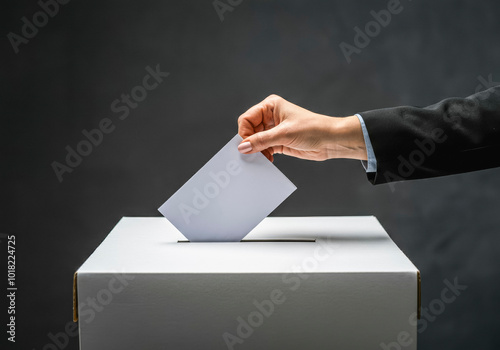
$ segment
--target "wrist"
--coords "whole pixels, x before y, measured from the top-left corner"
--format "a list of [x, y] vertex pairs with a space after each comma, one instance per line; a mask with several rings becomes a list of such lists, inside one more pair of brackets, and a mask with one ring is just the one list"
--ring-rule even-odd
[[329, 142], [328, 149], [332, 151], [330, 152], [331, 158], [342, 158], [363, 160], [367, 160], [367, 153], [362, 130], [361, 125], [358, 118], [355, 116], [341, 117], [331, 117], [330, 120], [329, 136], [328, 138]]

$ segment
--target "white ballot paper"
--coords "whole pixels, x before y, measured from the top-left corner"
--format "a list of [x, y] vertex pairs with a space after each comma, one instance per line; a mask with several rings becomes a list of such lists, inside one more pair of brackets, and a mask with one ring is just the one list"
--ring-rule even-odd
[[243, 139], [237, 134], [211, 159], [175, 193], [158, 209], [190, 242], [225, 241], [239, 241], [245, 236], [291, 194], [297, 188], [294, 184], [289, 180], [260, 152], [248, 155], [242, 154], [236, 148]]

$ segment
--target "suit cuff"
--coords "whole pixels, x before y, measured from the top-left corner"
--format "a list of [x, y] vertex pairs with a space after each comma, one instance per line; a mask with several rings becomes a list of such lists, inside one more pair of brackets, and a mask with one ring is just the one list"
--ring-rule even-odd
[[362, 130], [366, 148], [367, 152], [367, 161], [361, 160], [362, 164], [367, 173], [376, 172], [377, 170], [377, 163], [373, 148], [370, 139], [366, 126], [362, 117], [360, 114], [356, 114], [360, 122]]

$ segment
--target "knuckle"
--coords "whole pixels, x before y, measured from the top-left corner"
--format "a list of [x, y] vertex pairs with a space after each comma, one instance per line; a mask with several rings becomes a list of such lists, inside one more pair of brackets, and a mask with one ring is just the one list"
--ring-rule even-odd
[[276, 94], [273, 94], [269, 95], [267, 99], [274, 101], [277, 101], [282, 100], [282, 96], [281, 98], [280, 96]]
[[255, 142], [255, 146], [259, 149], [263, 149], [265, 144], [265, 140], [264, 136], [262, 132], [258, 133], [256, 133], [255, 136], [254, 140]]
[[237, 124], [239, 128], [245, 127], [248, 126], [249, 123], [248, 116], [247, 114], [242, 114], [244, 115], [239, 116], [237, 120]]

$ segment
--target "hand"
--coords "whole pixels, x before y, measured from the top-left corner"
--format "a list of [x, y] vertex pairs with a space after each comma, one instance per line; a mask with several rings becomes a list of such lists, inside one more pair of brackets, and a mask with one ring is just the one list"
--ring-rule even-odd
[[341, 118], [331, 117], [314, 113], [291, 103], [276, 95], [271, 95], [260, 103], [252, 107], [238, 118], [238, 134], [244, 139], [237, 148], [242, 153], [251, 153], [262, 152], [269, 160], [273, 161], [273, 154], [280, 153], [304, 159], [320, 161], [333, 158], [346, 158], [366, 160], [367, 154], [360, 122], [356, 116]]

